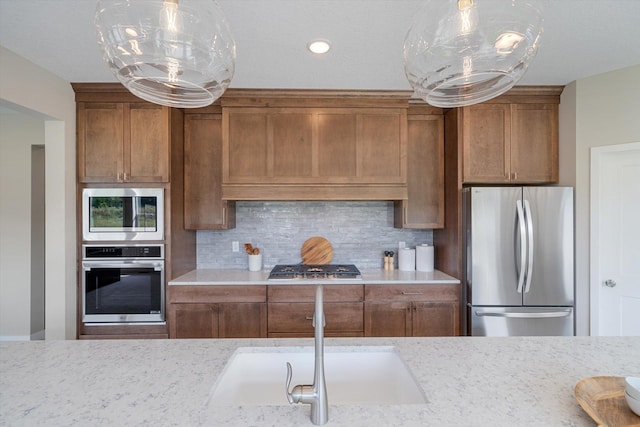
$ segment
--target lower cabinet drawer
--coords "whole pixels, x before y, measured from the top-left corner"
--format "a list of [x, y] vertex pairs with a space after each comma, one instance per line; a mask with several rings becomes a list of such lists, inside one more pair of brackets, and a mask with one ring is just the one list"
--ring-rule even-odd
[[[268, 303], [268, 333], [270, 337], [279, 336], [312, 336], [314, 332], [313, 324], [314, 303]], [[364, 312], [362, 303], [325, 303], [324, 310], [326, 321], [325, 336], [362, 336], [364, 329]]]

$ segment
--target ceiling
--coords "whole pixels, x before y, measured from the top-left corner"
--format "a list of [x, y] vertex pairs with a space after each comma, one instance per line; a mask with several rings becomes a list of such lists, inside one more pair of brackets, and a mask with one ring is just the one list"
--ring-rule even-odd
[[[404, 75], [401, 52], [404, 38], [414, 15], [423, 5], [424, 0], [219, 0], [226, 14], [237, 45], [236, 72], [230, 87], [241, 88], [380, 89], [409, 90], [409, 85]], [[564, 85], [578, 79], [634, 65], [640, 64], [640, 0], [539, 0], [545, 7], [545, 27], [538, 55], [519, 85]], [[12, 51], [70, 82], [110, 82], [116, 80], [101, 59], [92, 22], [96, 3], [89, 0], [0, 0], [0, 44]], [[330, 40], [333, 48], [321, 58], [306, 51], [306, 44], [315, 37]]]

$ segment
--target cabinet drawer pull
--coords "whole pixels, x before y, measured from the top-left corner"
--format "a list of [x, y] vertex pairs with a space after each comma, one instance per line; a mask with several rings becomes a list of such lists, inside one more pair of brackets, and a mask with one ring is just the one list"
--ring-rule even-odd
[[313, 321], [311, 320], [313, 320], [313, 316], [305, 316], [305, 320]]
[[423, 295], [423, 293], [421, 292], [410, 292], [402, 291], [402, 295], [408, 296], [411, 295]]

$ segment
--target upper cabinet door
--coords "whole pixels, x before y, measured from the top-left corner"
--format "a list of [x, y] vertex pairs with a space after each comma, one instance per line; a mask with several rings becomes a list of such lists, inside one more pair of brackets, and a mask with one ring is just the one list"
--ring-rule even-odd
[[558, 104], [512, 104], [511, 109], [511, 181], [521, 183], [545, 183], [558, 181], [558, 138]]
[[77, 107], [78, 169], [78, 178], [80, 182], [93, 183], [105, 182], [106, 183], [122, 181], [124, 176], [123, 154], [124, 140], [124, 105], [119, 103], [78, 103]]
[[444, 119], [442, 115], [422, 115], [408, 114], [407, 176], [408, 199], [395, 202], [394, 226], [398, 228], [429, 229], [440, 228], [444, 227]]
[[358, 172], [358, 181], [367, 182], [400, 183], [406, 182], [406, 133], [407, 127], [406, 123], [407, 117], [405, 108], [398, 111], [370, 111], [357, 114], [358, 125], [357, 132], [358, 156], [359, 163]]
[[510, 167], [510, 157], [511, 135], [510, 130], [511, 113], [509, 104], [479, 104], [462, 108], [462, 133], [463, 155], [463, 181], [475, 183], [501, 183], [509, 181]]
[[463, 183], [552, 183], [558, 181], [558, 103], [537, 103], [533, 102], [520, 103], [497, 103], [480, 104], [462, 108]]
[[220, 114], [195, 114], [189, 113], [184, 116], [184, 197], [185, 229], [207, 229], [214, 230], [227, 229], [235, 227], [235, 203], [221, 200], [222, 168], [222, 130]]
[[78, 151], [78, 177], [80, 182], [88, 183], [169, 182], [169, 151], [170, 145], [169, 108], [145, 103], [105, 103], [79, 102], [77, 109]]
[[124, 180], [132, 182], [169, 182], [169, 174], [170, 133], [169, 118], [169, 109], [155, 104], [143, 103], [145, 104], [128, 104], [125, 108], [125, 171], [128, 175]]

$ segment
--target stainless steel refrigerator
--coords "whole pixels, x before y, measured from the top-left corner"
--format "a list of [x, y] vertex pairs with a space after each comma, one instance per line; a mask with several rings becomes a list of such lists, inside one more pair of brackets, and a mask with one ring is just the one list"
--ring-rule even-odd
[[463, 243], [465, 250], [463, 257], [463, 277], [465, 297], [467, 302], [467, 331], [469, 335], [492, 336], [574, 335], [574, 214], [573, 189], [564, 187], [472, 187], [463, 189]]

